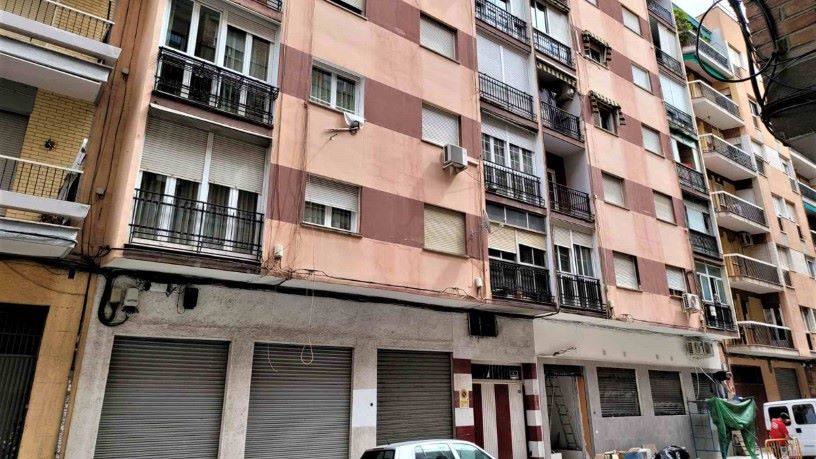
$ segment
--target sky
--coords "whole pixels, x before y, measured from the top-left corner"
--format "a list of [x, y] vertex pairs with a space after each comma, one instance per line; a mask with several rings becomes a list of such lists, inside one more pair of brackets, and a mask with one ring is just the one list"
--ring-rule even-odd
[[712, 4], [712, 0], [673, 0], [673, 3], [685, 10], [686, 12], [695, 17], [701, 14]]

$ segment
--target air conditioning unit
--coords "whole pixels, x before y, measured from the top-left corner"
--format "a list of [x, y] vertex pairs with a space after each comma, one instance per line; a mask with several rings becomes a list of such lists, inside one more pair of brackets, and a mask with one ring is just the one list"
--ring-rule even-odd
[[689, 293], [684, 293], [682, 297], [683, 310], [686, 312], [701, 312], [701, 305], [700, 301], [699, 296]]
[[449, 144], [444, 147], [443, 154], [443, 168], [452, 168], [459, 171], [466, 169], [468, 165], [467, 149], [456, 145]]
[[745, 232], [741, 232], [742, 233], [739, 233], [740, 237], [740, 241], [743, 246], [747, 246], [754, 245], [754, 241], [752, 235], [749, 233]]
[[698, 339], [693, 339], [691, 338], [686, 340], [686, 351], [689, 356], [698, 357], [712, 357], [714, 354], [714, 348], [711, 342]]

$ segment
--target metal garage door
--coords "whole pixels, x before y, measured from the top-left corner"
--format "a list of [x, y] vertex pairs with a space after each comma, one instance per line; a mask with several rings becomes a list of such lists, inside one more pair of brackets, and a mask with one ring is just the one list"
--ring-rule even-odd
[[778, 386], [781, 400], [793, 400], [802, 398], [798, 383], [796, 371], [795, 369], [787, 368], [774, 368], [774, 370]]
[[171, 458], [217, 458], [229, 343], [127, 338], [117, 337], [114, 342], [97, 440], [95, 458], [136, 458], [140, 457]]
[[452, 438], [452, 380], [451, 357], [449, 353], [382, 350], [378, 350], [377, 366], [377, 444], [383, 444], [416, 439], [441, 438]]
[[331, 458], [348, 459], [351, 394], [351, 372], [352, 350], [347, 348], [314, 347], [313, 354], [301, 346], [256, 343], [254, 353], [245, 454], [246, 458], [277, 458], [298, 459]]

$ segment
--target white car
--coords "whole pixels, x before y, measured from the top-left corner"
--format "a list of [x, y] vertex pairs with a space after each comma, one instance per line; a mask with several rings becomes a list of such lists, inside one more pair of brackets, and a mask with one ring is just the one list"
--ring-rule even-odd
[[410, 441], [375, 447], [368, 450], [362, 455], [361, 459], [495, 459], [473, 443], [457, 440], [439, 439], [441, 440], [428, 440]]
[[765, 403], [763, 407], [765, 422], [765, 427], [768, 431], [771, 426], [771, 420], [778, 417], [782, 412], [787, 413], [791, 421], [791, 425], [787, 428], [791, 437], [799, 439], [802, 456], [809, 457], [807, 456], [816, 457], [816, 399], [801, 399], [797, 400], [789, 400]]

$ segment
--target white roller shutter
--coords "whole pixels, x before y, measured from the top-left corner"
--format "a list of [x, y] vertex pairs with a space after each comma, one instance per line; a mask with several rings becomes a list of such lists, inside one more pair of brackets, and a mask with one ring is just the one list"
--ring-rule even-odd
[[516, 234], [514, 229], [506, 227], [493, 223], [489, 224], [491, 228], [488, 239], [490, 248], [512, 253], [516, 253], [517, 249]]
[[175, 458], [216, 458], [218, 454], [225, 379], [228, 354], [228, 343], [224, 342], [147, 339], [117, 337], [114, 341], [98, 432], [94, 457], [98, 459], [110, 458], [167, 457], [170, 453]]
[[478, 71], [487, 75], [499, 81], [503, 81], [501, 46], [480, 34], [477, 37], [477, 51]]
[[646, 150], [658, 154], [662, 154], [662, 148], [659, 133], [652, 129], [642, 125], [643, 146]]
[[459, 121], [459, 117], [429, 106], [423, 106], [422, 113], [422, 139], [434, 143], [444, 146], [448, 144], [456, 145], [460, 145]]
[[625, 206], [625, 198], [623, 180], [613, 176], [605, 174], [603, 174], [603, 183], [604, 199], [609, 202], [622, 206]]
[[668, 28], [659, 23], [657, 23], [659, 39], [660, 41], [659, 45], [660, 49], [676, 59], [681, 60], [683, 59], [679, 52], [674, 31], [669, 30]]
[[357, 212], [359, 207], [359, 188], [351, 185], [336, 182], [313, 176], [308, 176], [306, 186], [305, 201], [354, 212]]
[[157, 118], [148, 118], [141, 163], [143, 170], [163, 175], [177, 177], [187, 180], [199, 182], [202, 180], [208, 141], [208, 132]]
[[531, 94], [531, 87], [529, 63], [527, 56], [516, 52], [507, 48], [503, 47], [502, 50], [504, 78], [502, 81], [518, 90]]
[[684, 270], [674, 267], [667, 266], [666, 268], [668, 288], [671, 290], [684, 292], [687, 290], [686, 285], [686, 279]]
[[539, 233], [535, 233], [527, 231], [520, 230], [516, 230], [517, 235], [519, 243], [527, 246], [542, 250], [546, 250], [546, 240], [545, 236]]
[[572, 245], [571, 231], [563, 228], [554, 226], [552, 229], [553, 239], [553, 244], [564, 247], [570, 249]]
[[266, 148], [246, 142], [215, 134], [213, 141], [212, 157], [209, 173], [209, 182], [221, 185], [253, 192], [259, 194], [263, 191], [263, 177], [266, 154]]
[[671, 105], [687, 114], [691, 113], [690, 105], [687, 88], [685, 85], [681, 85], [671, 78], [661, 74], [659, 77], [664, 100]]
[[639, 285], [637, 272], [636, 261], [634, 257], [627, 255], [618, 253], [614, 253], [614, 264], [616, 280], [616, 285], [622, 287], [637, 289]]
[[573, 243], [584, 247], [593, 248], [593, 239], [591, 234], [589, 234], [578, 232], [572, 232]]
[[424, 234], [425, 248], [445, 252], [464, 255], [466, 250], [465, 237], [465, 217], [462, 213], [428, 205], [424, 207]]
[[554, 8], [547, 8], [547, 19], [548, 35], [549, 35], [568, 47], [572, 48], [572, 41], [570, 35], [570, 26], [568, 16]]
[[673, 205], [672, 198], [666, 195], [656, 192], [655, 191], [654, 198], [656, 218], [674, 223], [675, 219], [674, 209]]
[[487, 115], [483, 115], [481, 129], [483, 133], [531, 151], [536, 151], [536, 136], [519, 129]]
[[352, 350], [347, 348], [319, 347], [304, 350], [303, 346], [255, 343], [247, 425], [245, 458], [262, 458], [310, 459], [320, 457], [348, 458], [349, 432], [351, 405], [351, 374]]
[[527, 132], [511, 126], [508, 126], [507, 133], [507, 138], [510, 143], [531, 151], [536, 151], [536, 139], [535, 135], [530, 134]]
[[445, 56], [452, 58], [456, 58], [456, 32], [434, 20], [421, 15], [420, 22], [420, 41], [423, 46], [435, 51]]

